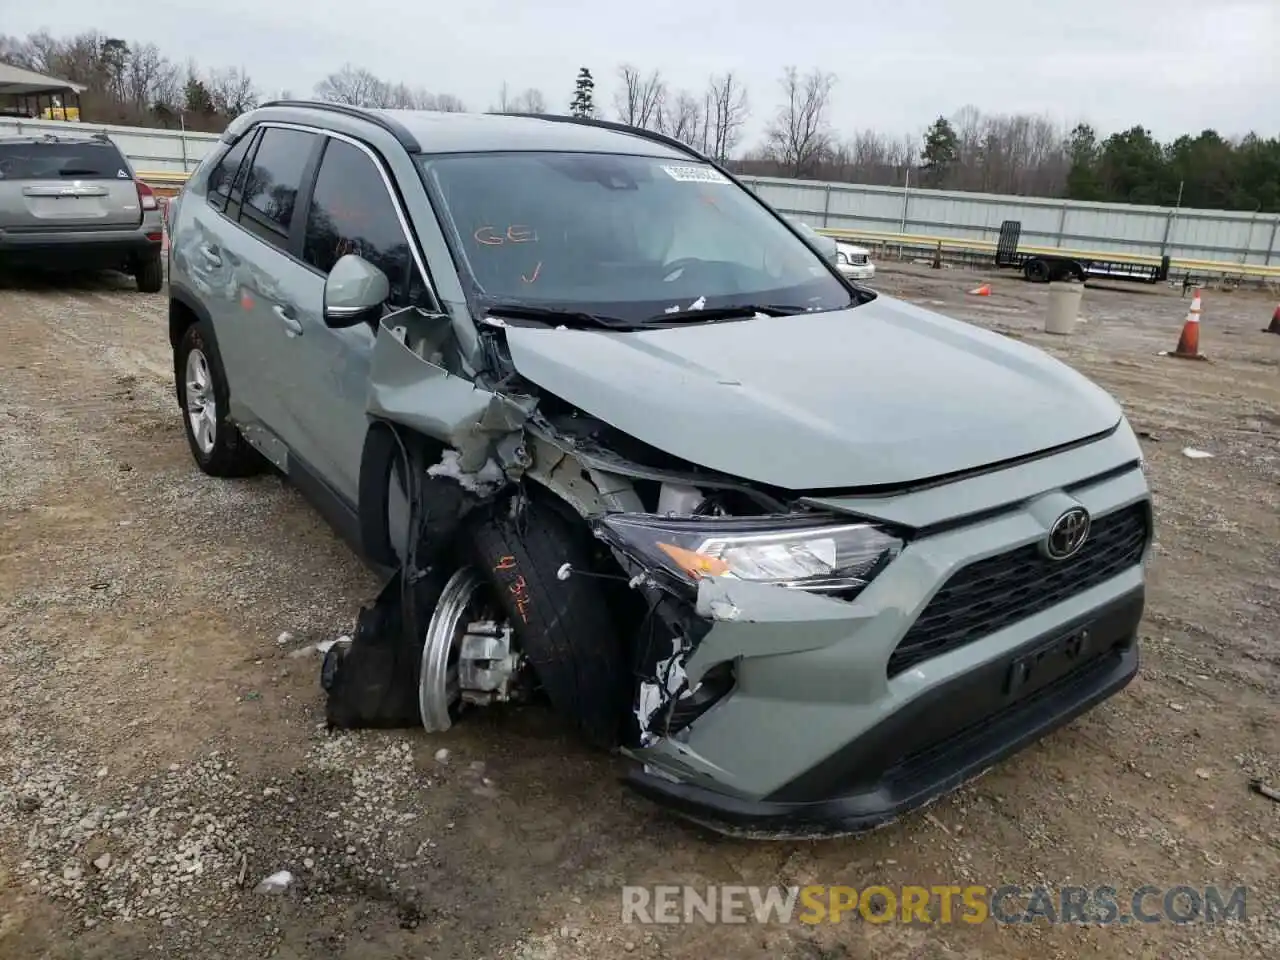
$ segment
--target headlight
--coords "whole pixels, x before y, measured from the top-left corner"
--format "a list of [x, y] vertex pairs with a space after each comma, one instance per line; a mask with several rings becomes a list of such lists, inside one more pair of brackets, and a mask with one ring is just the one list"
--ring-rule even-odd
[[705, 577], [723, 577], [819, 592], [846, 593], [862, 589], [902, 548], [903, 540], [868, 522], [839, 524], [810, 517], [774, 517], [734, 519], [712, 517], [672, 519], [644, 514], [618, 514], [597, 521], [604, 538], [647, 568], [660, 570], [690, 585]]

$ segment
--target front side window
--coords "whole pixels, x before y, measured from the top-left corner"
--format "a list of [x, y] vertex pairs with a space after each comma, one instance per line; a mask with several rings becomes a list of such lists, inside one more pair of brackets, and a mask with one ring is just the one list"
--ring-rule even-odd
[[393, 304], [408, 304], [417, 293], [408, 288], [414, 275], [408, 242], [385, 183], [373, 160], [359, 148], [340, 140], [330, 139], [326, 146], [317, 176], [304, 236], [303, 259], [326, 275], [342, 255], [357, 254], [384, 272], [390, 281]]
[[315, 139], [314, 134], [292, 129], [268, 127], [263, 132], [244, 183], [244, 196], [240, 223], [270, 242], [284, 245], [289, 234], [298, 193]]
[[677, 311], [760, 305], [795, 311], [837, 309], [851, 305], [851, 293], [812, 250], [752, 196], [707, 164], [691, 160], [626, 155], [528, 152], [429, 157], [422, 161], [426, 179], [452, 230], [456, 250], [480, 300], [541, 306], [606, 315], [635, 323], [658, 320]]

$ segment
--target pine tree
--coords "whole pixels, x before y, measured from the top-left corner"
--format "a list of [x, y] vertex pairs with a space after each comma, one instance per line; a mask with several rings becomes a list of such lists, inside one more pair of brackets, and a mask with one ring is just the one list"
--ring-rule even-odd
[[581, 67], [575, 85], [575, 90], [570, 107], [572, 115], [576, 117], [586, 118], [595, 117], [595, 107], [593, 99], [594, 89], [594, 82], [589, 68]]
[[924, 145], [921, 155], [925, 184], [932, 187], [940, 187], [944, 185], [947, 172], [959, 158], [959, 148], [958, 137], [950, 122], [945, 117], [939, 117], [925, 134]]

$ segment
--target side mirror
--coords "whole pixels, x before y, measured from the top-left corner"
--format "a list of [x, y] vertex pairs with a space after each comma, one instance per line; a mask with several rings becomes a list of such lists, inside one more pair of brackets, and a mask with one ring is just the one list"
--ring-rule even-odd
[[358, 255], [348, 254], [338, 259], [324, 282], [324, 317], [326, 325], [332, 328], [346, 328], [369, 322], [377, 323], [381, 316], [383, 305], [390, 295], [389, 280], [382, 271]]

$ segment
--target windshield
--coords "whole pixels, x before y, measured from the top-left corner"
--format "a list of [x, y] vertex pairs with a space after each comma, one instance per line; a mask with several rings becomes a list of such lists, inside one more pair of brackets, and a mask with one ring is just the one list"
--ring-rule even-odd
[[105, 143], [61, 141], [61, 142], [0, 143], [0, 179], [119, 179], [129, 178], [117, 148]]
[[707, 164], [692, 161], [627, 155], [527, 152], [440, 156], [422, 160], [427, 179], [455, 233], [454, 244], [483, 302], [516, 303], [616, 317], [632, 323], [647, 322], [682, 312], [759, 305], [787, 312], [850, 307], [852, 294], [812, 250], [748, 193]]

